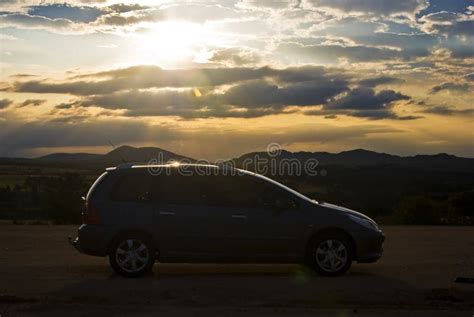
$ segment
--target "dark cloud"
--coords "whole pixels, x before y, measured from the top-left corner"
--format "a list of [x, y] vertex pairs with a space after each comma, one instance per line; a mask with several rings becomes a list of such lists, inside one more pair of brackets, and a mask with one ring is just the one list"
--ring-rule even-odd
[[338, 115], [342, 114], [357, 117], [361, 117], [369, 119], [386, 119], [409, 120], [421, 118], [418, 116], [398, 116], [393, 110], [393, 102], [404, 100], [409, 100], [410, 97], [394, 91], [392, 90], [383, 90], [376, 93], [372, 88], [360, 87], [350, 91], [343, 96], [337, 98], [324, 105], [322, 109], [306, 111], [305, 114], [310, 115], [322, 115], [326, 116], [331, 115]]
[[[187, 119], [217, 117], [258, 117], [273, 114], [279, 114], [297, 111], [295, 107], [322, 106], [324, 115], [340, 113], [361, 117], [378, 118], [397, 118], [391, 106], [394, 101], [410, 99], [406, 95], [390, 90], [383, 90], [376, 93], [371, 87], [400, 81], [395, 78], [385, 76], [365, 79], [357, 82], [360, 87], [351, 90], [348, 85], [354, 80], [335, 69], [313, 66], [289, 67], [284, 69], [262, 68], [211, 68], [180, 70], [166, 70], [153, 66], [138, 66], [128, 68], [74, 76], [68, 82], [56, 83], [45, 81], [15, 82], [11, 90], [22, 92], [49, 93], [66, 93], [80, 96], [76, 100], [55, 106], [57, 110], [94, 106], [106, 109], [119, 110], [126, 116], [176, 116]], [[224, 88], [215, 89], [220, 86]]]
[[471, 73], [464, 76], [465, 79], [470, 81], [474, 81], [474, 73]]
[[367, 87], [375, 87], [379, 85], [382, 85], [394, 83], [399, 83], [404, 81], [398, 78], [383, 76], [380, 77], [370, 78], [359, 81], [359, 85]]
[[320, 79], [339, 79], [341, 75], [334, 75], [320, 67], [295, 67], [283, 69], [274, 69], [269, 67], [253, 68], [249, 67], [186, 69], [166, 70], [156, 66], [135, 66], [133, 67], [76, 76], [65, 82], [42, 81], [38, 80], [15, 82], [7, 90], [18, 92], [47, 93], [54, 93], [80, 95], [97, 95], [111, 93], [123, 90], [173, 87], [177, 88], [188, 87], [212, 87], [268, 77], [272, 77], [280, 81], [302, 81]]
[[470, 86], [468, 84], [464, 83], [447, 82], [440, 85], [435, 86], [431, 88], [431, 93], [437, 93], [441, 91], [446, 90], [454, 92], [466, 92], [470, 90]]
[[421, 111], [423, 113], [434, 114], [446, 116], [465, 115], [473, 115], [474, 113], [474, 109], [459, 109], [452, 107], [446, 106], [440, 105], [442, 106], [429, 106], [425, 109]]
[[326, 103], [329, 99], [344, 91], [348, 90], [347, 82], [338, 79], [334, 80], [321, 79], [320, 81], [306, 81], [279, 86], [264, 80], [250, 81], [233, 86], [223, 93], [215, 92], [205, 92], [201, 95], [197, 95], [193, 90], [161, 90], [156, 92], [135, 90], [104, 95], [93, 96], [74, 104], [61, 105], [57, 108], [68, 108], [78, 105], [86, 107], [91, 106], [97, 106], [109, 109], [127, 109], [125, 115], [136, 116], [140, 115], [159, 116], [179, 116], [184, 118], [211, 117], [257, 117], [265, 115], [284, 113], [287, 106], [308, 106]]
[[277, 52], [286, 56], [289, 58], [294, 58], [303, 62], [317, 62], [338, 64], [340, 58], [348, 59], [357, 62], [367, 62], [392, 59], [403, 58], [404, 56], [403, 52], [398, 50], [384, 47], [377, 47], [357, 45], [352, 46], [330, 45], [304, 45], [297, 43], [282, 43], [277, 47]]
[[52, 3], [50, 4], [37, 5], [28, 7], [27, 13], [32, 16], [40, 16], [45, 17], [51, 19], [67, 19], [71, 21], [78, 22], [84, 22], [86, 23], [94, 21], [100, 16], [106, 13], [106, 11], [95, 7], [81, 6], [73, 6], [66, 3], [62, 4], [58, 3]]
[[18, 107], [34, 106], [38, 106], [46, 102], [46, 100], [44, 99], [27, 99], [18, 105]]
[[383, 90], [376, 93], [373, 89], [360, 87], [352, 90], [344, 96], [333, 101], [327, 104], [326, 109], [339, 109], [364, 110], [385, 109], [389, 108], [392, 102], [400, 100], [409, 100], [410, 97], [394, 91], [392, 90]]
[[253, 51], [243, 49], [239, 48], [225, 48], [223, 49], [214, 50], [212, 54], [213, 54], [209, 61], [230, 66], [238, 66], [253, 65], [257, 64], [261, 62], [261, 58], [259, 54]]
[[317, 8], [326, 7], [340, 10], [347, 13], [357, 12], [358, 13], [385, 15], [400, 14], [404, 13], [413, 14], [427, 7], [427, 1], [423, 0], [409, 0], [391, 1], [369, 0], [308, 0]]
[[306, 81], [288, 85], [281, 87], [264, 81], [250, 82], [235, 86], [226, 91], [225, 95], [225, 99], [229, 104], [251, 108], [268, 105], [273, 106], [292, 106], [290, 105], [302, 106], [319, 105], [327, 102], [327, 100], [347, 90], [347, 82], [342, 80], [328, 80], [325, 79], [321, 80]]
[[35, 77], [38, 75], [23, 73], [17, 73], [19, 74], [15, 74], [8, 76], [11, 78], [22, 78]]
[[[30, 123], [18, 122], [12, 123], [0, 122], [0, 136], [1, 152], [9, 152], [21, 148], [61, 147], [73, 145], [76, 146], [88, 146], [105, 145], [110, 140], [114, 142], [118, 140], [122, 142], [138, 142], [146, 140], [150, 141], [154, 140], [158, 142], [171, 139], [179, 135], [176, 131], [172, 136], [166, 127], [149, 125], [142, 122], [129, 120], [125, 122], [118, 120], [96, 120], [91, 122], [81, 122], [77, 123], [53, 121], [36, 122]], [[103, 129], [105, 125], [108, 129]]]
[[13, 101], [9, 99], [0, 99], [0, 109], [3, 109], [7, 107], [13, 103]]

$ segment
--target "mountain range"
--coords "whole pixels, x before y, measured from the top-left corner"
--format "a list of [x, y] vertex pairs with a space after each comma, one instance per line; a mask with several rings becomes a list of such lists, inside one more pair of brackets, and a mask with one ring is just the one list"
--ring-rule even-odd
[[[291, 152], [283, 150], [275, 157], [269, 156], [268, 152], [257, 152], [247, 153], [233, 160], [239, 167], [244, 160], [251, 160], [255, 157], [280, 160], [285, 159], [295, 159], [301, 161], [312, 159], [318, 160], [321, 166], [327, 166], [336, 165], [352, 167], [383, 166], [396, 166], [410, 168], [457, 171], [474, 171], [474, 158], [463, 158], [443, 153], [432, 155], [401, 156], [375, 152], [362, 149], [357, 149], [338, 153], [318, 152]], [[164, 163], [168, 161], [179, 161], [185, 159], [193, 163], [194, 159], [156, 147], [135, 147], [123, 145], [105, 154], [75, 153], [55, 153], [35, 158], [0, 158], [0, 164], [7, 165], [11, 164], [28, 165], [51, 165], [81, 167], [105, 167], [118, 165], [124, 163], [147, 163], [154, 159], [156, 163]]]

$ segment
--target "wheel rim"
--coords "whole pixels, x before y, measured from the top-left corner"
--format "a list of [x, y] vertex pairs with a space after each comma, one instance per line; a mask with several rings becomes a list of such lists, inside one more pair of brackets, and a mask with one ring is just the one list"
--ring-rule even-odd
[[144, 243], [139, 240], [133, 239], [124, 240], [117, 248], [115, 255], [116, 261], [120, 268], [125, 271], [131, 273], [139, 272], [147, 265], [149, 258], [149, 252], [147, 247]]
[[344, 267], [347, 262], [348, 258], [348, 254], [346, 246], [340, 241], [331, 239], [332, 240], [326, 240], [320, 243], [317, 249], [315, 254], [317, 263], [321, 269], [329, 273], [333, 273], [339, 270]]

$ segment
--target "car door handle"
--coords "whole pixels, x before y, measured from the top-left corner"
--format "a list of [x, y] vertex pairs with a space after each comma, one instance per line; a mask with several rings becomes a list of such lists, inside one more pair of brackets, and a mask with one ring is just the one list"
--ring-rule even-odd
[[245, 215], [238, 214], [234, 214], [233, 213], [232, 218], [241, 219], [247, 219], [247, 216]]
[[173, 216], [175, 215], [175, 212], [165, 211], [160, 211], [159, 213], [160, 215]]

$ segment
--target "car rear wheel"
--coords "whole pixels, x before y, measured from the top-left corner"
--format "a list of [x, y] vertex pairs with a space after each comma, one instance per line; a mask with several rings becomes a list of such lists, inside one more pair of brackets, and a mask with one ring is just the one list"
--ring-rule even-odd
[[325, 276], [338, 276], [343, 274], [348, 271], [352, 263], [353, 253], [352, 243], [344, 235], [336, 234], [328, 234], [313, 240], [309, 245], [306, 264], [320, 275]]
[[113, 269], [119, 274], [125, 277], [137, 277], [151, 271], [155, 260], [155, 251], [151, 242], [146, 238], [140, 235], [135, 234], [131, 235], [125, 235], [117, 239], [110, 250], [109, 255], [109, 262]]

